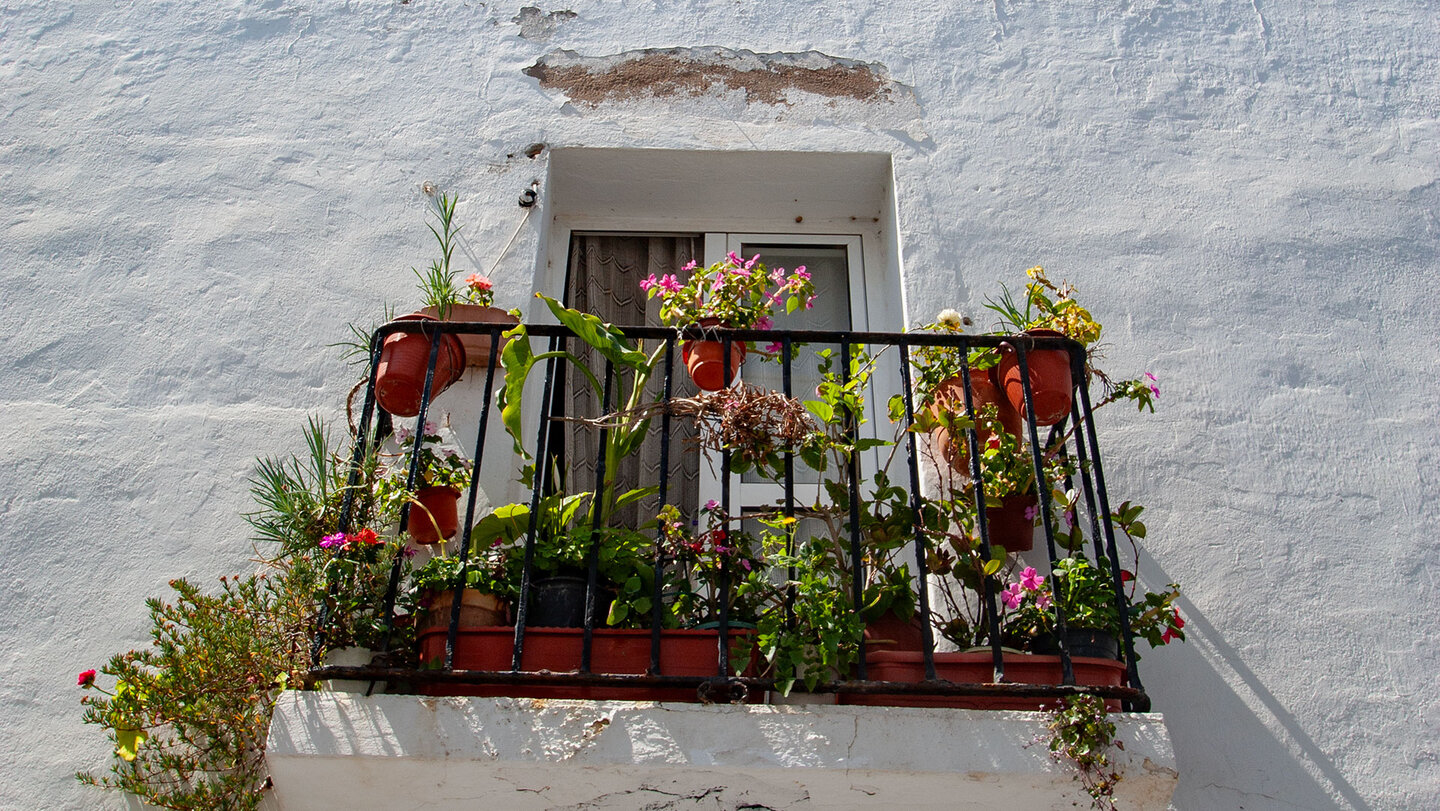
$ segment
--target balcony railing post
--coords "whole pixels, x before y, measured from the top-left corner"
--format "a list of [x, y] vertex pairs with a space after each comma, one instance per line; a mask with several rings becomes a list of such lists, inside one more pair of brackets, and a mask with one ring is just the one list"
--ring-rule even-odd
[[910, 504], [914, 519], [915, 533], [914, 540], [917, 571], [917, 591], [920, 605], [923, 663], [927, 681], [934, 681], [937, 676], [934, 663], [934, 641], [931, 627], [927, 571], [928, 545], [923, 524], [917, 439], [913, 426], [915, 417], [908, 342], [900, 341], [899, 346], [899, 359], [902, 384], [902, 395], [905, 407], [907, 454], [910, 483]]
[[[672, 418], [670, 404], [673, 394], [673, 381], [675, 337], [671, 335], [663, 339], [665, 344], [663, 387], [663, 401], [665, 405], [661, 415], [660, 454], [658, 473], [657, 513], [664, 510], [669, 502], [668, 484], [670, 464], [670, 435]], [[666, 527], [657, 525], [651, 615], [651, 646], [649, 674], [659, 675], [663, 608], [662, 604], [666, 562], [664, 543]]]
[[[502, 327], [490, 327], [490, 348], [486, 366], [484, 390], [481, 412], [479, 417], [475, 449], [472, 455], [471, 480], [468, 490], [465, 517], [461, 526], [459, 558], [460, 570], [464, 572], [468, 563], [471, 547], [471, 536], [487, 433], [490, 410], [488, 406], [492, 398], [496, 364]], [[452, 594], [451, 613], [448, 624], [444, 663], [444, 670], [453, 669], [454, 651], [457, 639], [465, 586], [463, 581], [455, 584]]]
[[549, 453], [548, 440], [551, 429], [551, 410], [553, 402], [555, 375], [559, 358], [553, 355], [562, 344], [560, 335], [556, 334], [551, 336], [548, 351], [552, 356], [547, 359], [542, 402], [538, 423], [536, 443], [536, 454], [533, 459], [531, 497], [527, 530], [525, 538], [512, 656], [512, 671], [520, 671], [522, 664], [523, 646], [533, 579], [533, 567], [541, 497]]
[[[962, 350], [967, 355], [967, 360], [962, 366], [961, 374], [966, 417], [972, 423], [965, 433], [972, 480], [972, 488], [976, 510], [975, 517], [982, 559], [988, 562], [992, 555], [978, 435], [978, 423], [971, 383], [972, 374], [968, 361], [968, 346]], [[982, 580], [984, 605], [983, 609], [989, 628], [989, 635], [995, 683], [1005, 682], [1005, 672], [1001, 628], [999, 620], [998, 592], [995, 574], [985, 574]]]
[[[1025, 421], [1031, 452], [1035, 481], [1050, 567], [1052, 583], [1057, 559], [1050, 488], [1044, 472], [1044, 452], [1040, 444], [1029, 369], [1027, 345], [1036, 339], [1026, 336], [1012, 343], [1017, 355], [1023, 391], [1025, 410]], [[1054, 603], [1054, 611], [1056, 619], [1056, 634], [1062, 669], [1062, 684], [1073, 685], [1075, 680], [1067, 636], [1065, 611], [1062, 606], [1062, 601], [1057, 599]]]
[[[586, 593], [584, 609], [581, 673], [591, 672], [596, 597], [598, 593], [598, 570], [601, 533], [607, 513], [606, 497], [607, 455], [607, 444], [610, 428], [603, 422], [598, 436], [595, 469], [595, 485], [591, 502], [591, 531], [586, 557]], [[605, 363], [602, 399], [598, 417], [603, 421], [609, 413], [615, 376], [614, 363], [607, 359]]]

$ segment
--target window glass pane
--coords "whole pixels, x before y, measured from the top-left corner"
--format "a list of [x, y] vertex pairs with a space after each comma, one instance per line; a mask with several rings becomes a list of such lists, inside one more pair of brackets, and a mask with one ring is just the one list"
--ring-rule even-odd
[[[747, 259], [759, 253], [762, 262], [771, 269], [784, 268], [788, 272], [802, 265], [810, 273], [817, 292], [811, 310], [801, 309], [789, 314], [778, 312], [774, 320], [776, 329], [847, 330], [851, 328], [850, 279], [846, 246], [820, 245], [771, 245], [745, 243], [740, 253]], [[838, 354], [838, 344], [811, 344], [794, 350], [792, 370], [792, 394], [800, 400], [813, 399], [820, 380], [816, 351], [827, 347]], [[782, 369], [778, 363], [763, 363], [757, 360], [745, 362], [743, 376], [746, 383], [778, 391], [783, 389]], [[819, 474], [804, 466], [797, 458], [795, 468], [796, 483], [816, 483]], [[751, 471], [741, 479], [747, 483], [764, 481]]]

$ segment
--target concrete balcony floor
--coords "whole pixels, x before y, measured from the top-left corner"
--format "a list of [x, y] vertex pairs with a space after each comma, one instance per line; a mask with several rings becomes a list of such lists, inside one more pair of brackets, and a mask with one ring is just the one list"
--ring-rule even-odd
[[[1047, 717], [1044, 713], [818, 705], [711, 706], [671, 703], [446, 697], [286, 691], [275, 708], [267, 752], [278, 806], [287, 809], [421, 808], [426, 809], [787, 809], [974, 808], [1072, 809], [1091, 805], [1069, 767], [1054, 762], [1040, 737]], [[1164, 718], [1153, 714], [1113, 714], [1124, 749], [1113, 751], [1113, 764], [1123, 777], [1115, 797], [1120, 808], [1166, 809], [1178, 776]]]

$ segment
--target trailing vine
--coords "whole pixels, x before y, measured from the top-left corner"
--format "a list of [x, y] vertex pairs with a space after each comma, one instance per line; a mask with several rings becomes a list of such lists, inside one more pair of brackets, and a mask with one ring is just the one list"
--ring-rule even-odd
[[1115, 786], [1123, 777], [1111, 767], [1109, 755], [1112, 746], [1123, 750], [1123, 743], [1115, 739], [1116, 725], [1109, 719], [1104, 699], [1093, 695], [1079, 695], [1061, 700], [1057, 708], [1053, 710], [1047, 728], [1050, 734], [1049, 747], [1052, 757], [1058, 761], [1069, 761], [1076, 769], [1075, 779], [1079, 780], [1092, 799], [1094, 808], [1104, 811], [1112, 811], [1116, 808], [1113, 798]]

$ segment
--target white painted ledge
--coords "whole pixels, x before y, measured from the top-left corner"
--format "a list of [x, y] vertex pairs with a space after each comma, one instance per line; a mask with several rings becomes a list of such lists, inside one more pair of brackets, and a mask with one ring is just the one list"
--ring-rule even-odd
[[[1044, 744], [1028, 745], [1043, 731], [1043, 713], [832, 706], [710, 706], [640, 702], [428, 697], [287, 691], [276, 706], [266, 753], [278, 801], [286, 809], [424, 808], [585, 809], [754, 808], [787, 809], [970, 808], [1071, 809], [1090, 805], [1070, 770], [1052, 761]], [[1115, 764], [1124, 777], [1117, 793], [1121, 808], [1166, 808], [1178, 777], [1170, 741], [1161, 715], [1115, 715], [1125, 750], [1115, 752]]]

